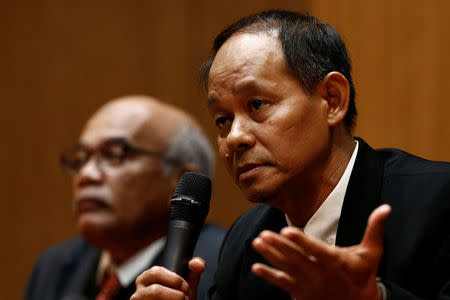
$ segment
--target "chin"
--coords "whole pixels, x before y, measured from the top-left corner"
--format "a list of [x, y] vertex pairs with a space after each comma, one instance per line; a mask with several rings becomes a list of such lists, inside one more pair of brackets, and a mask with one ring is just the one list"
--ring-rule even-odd
[[272, 177], [271, 180], [255, 180], [247, 182], [240, 183], [239, 186], [245, 196], [250, 202], [255, 203], [261, 203], [270, 204], [276, 198], [279, 193], [279, 189], [280, 185], [278, 181], [274, 180], [275, 178]]
[[246, 189], [242, 189], [246, 198], [252, 203], [257, 203], [269, 205], [273, 207], [278, 209], [283, 210], [283, 203], [282, 194], [278, 185], [274, 187], [266, 187], [268, 186], [263, 187], [261, 186], [257, 188], [255, 187]]
[[262, 203], [266, 204], [271, 205], [270, 203], [274, 201], [274, 193], [270, 191], [263, 191], [260, 190], [256, 191], [244, 191], [244, 193], [249, 202], [256, 203]]
[[77, 229], [79, 233], [83, 238], [96, 247], [100, 248], [104, 248], [108, 245], [110, 238], [108, 237], [114, 237], [114, 231], [112, 228], [113, 226], [104, 220], [97, 218], [85, 216], [79, 216], [77, 222]]

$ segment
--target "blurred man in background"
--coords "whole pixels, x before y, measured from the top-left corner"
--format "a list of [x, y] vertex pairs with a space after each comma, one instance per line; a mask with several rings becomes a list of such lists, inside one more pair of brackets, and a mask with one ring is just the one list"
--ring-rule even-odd
[[[260, 204], [239, 218], [229, 230], [223, 243], [214, 285], [209, 295], [211, 299], [284, 299], [311, 300], [450, 299], [450, 163], [432, 162], [396, 149], [373, 150], [364, 140], [352, 136], [356, 113], [350, 59], [342, 39], [332, 26], [312, 16], [288, 11], [266, 11], [239, 20], [220, 33], [214, 41], [213, 56], [204, 66], [203, 73], [208, 92], [208, 108], [218, 130], [217, 142], [220, 154], [230, 174], [248, 200]], [[178, 299], [195, 294], [196, 284], [160, 267], [155, 267], [137, 278], [137, 290], [131, 300], [154, 299]], [[191, 273], [203, 271], [204, 263], [194, 258], [190, 263]]]
[[[180, 176], [186, 171], [199, 172], [211, 177], [214, 169], [214, 154], [200, 127], [192, 117], [176, 108], [152, 98], [143, 96], [128, 96], [111, 101], [100, 108], [88, 121], [75, 148], [64, 154], [61, 160], [63, 165], [73, 176], [74, 209], [77, 228], [81, 237], [76, 237], [45, 252], [35, 266], [30, 278], [25, 299], [53, 300], [72, 299], [129, 299], [135, 290], [135, 278], [144, 270], [159, 262], [168, 228], [169, 201]], [[210, 276], [216, 268], [218, 251], [225, 231], [217, 225], [206, 225], [200, 235], [194, 254], [204, 258], [206, 262], [206, 273], [200, 281], [199, 297], [203, 294], [211, 280]]]

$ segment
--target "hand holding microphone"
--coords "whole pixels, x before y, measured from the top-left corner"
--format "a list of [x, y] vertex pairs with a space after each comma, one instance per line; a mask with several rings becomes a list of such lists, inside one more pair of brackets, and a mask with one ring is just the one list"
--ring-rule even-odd
[[191, 259], [201, 229], [208, 213], [211, 193], [211, 183], [209, 178], [203, 175], [196, 173], [187, 172], [181, 176], [176, 188], [170, 204], [169, 225], [168, 234], [162, 260], [162, 267], [156, 266], [146, 271], [139, 276], [136, 281], [136, 292], [129, 300], [158, 299], [176, 299], [188, 297], [191, 300], [196, 300], [197, 289], [199, 278], [204, 269], [205, 265], [204, 261], [197, 259]]

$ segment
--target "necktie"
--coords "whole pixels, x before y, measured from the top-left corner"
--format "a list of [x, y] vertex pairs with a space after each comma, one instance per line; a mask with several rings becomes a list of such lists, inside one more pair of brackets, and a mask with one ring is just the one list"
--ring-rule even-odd
[[119, 280], [117, 276], [114, 272], [111, 272], [105, 279], [102, 285], [100, 292], [95, 299], [96, 300], [112, 300], [117, 295], [121, 288], [121, 286]]

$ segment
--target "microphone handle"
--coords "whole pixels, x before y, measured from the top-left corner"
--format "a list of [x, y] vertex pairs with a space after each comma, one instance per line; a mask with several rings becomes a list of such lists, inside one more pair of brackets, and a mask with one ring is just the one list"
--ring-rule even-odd
[[188, 262], [192, 257], [199, 234], [200, 230], [197, 226], [189, 222], [181, 220], [171, 220], [169, 224], [167, 238], [162, 263], [163, 267], [180, 275], [186, 279], [189, 271], [188, 268]]

